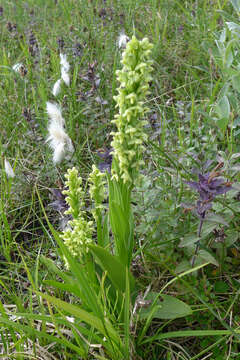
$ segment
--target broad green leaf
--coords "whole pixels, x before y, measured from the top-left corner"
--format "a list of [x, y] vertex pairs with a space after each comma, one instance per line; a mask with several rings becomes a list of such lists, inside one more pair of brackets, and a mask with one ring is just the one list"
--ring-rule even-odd
[[111, 228], [113, 233], [114, 237], [115, 250], [121, 262], [129, 267], [132, 257], [133, 243], [133, 217], [131, 209], [131, 189], [127, 185], [122, 182], [117, 182], [113, 180], [108, 175], [109, 193], [109, 216]]
[[227, 221], [220, 215], [218, 214], [212, 213], [208, 215], [207, 216], [205, 221], [207, 222], [211, 222], [217, 224], [222, 224], [220, 225], [224, 224], [225, 226], [229, 226]]
[[216, 281], [214, 285], [214, 288], [215, 292], [220, 293], [228, 293], [226, 292], [230, 291], [229, 285], [225, 282], [221, 280], [217, 281]]
[[[172, 296], [166, 295], [160, 295], [156, 303], [155, 302], [156, 309], [154, 315], [152, 316], [153, 318], [168, 319], [173, 319], [187, 316], [192, 314], [192, 310], [190, 306], [180, 300], [179, 300]], [[139, 312], [140, 318], [143, 319], [147, 318], [152, 310], [152, 306], [151, 305], [147, 308], [142, 308]], [[152, 292], [147, 295], [146, 300], [149, 300], [153, 302], [158, 294], [159, 293]]]
[[236, 40], [234, 39], [230, 40], [227, 44], [227, 45], [225, 53], [223, 66], [224, 64], [225, 68], [229, 68], [229, 70], [231, 66], [234, 58], [233, 55], [233, 48], [232, 50], [234, 43], [235, 45]]
[[225, 246], [228, 247], [232, 246], [238, 239], [239, 238], [239, 234], [238, 231], [234, 230], [231, 230], [226, 232], [227, 237], [224, 240]]
[[194, 244], [201, 239], [196, 235], [198, 234], [190, 234], [192, 235], [187, 235], [180, 241], [179, 246], [180, 247], [184, 247], [189, 246]]
[[197, 234], [198, 233], [185, 236], [184, 239], [182, 239], [179, 245], [179, 247], [183, 247], [192, 245], [198, 241], [200, 240], [200, 241], [206, 238], [216, 227], [216, 223], [209, 222], [205, 221], [207, 222], [204, 222], [202, 228], [201, 236], [200, 239], [197, 235]]
[[[96, 245], [89, 245], [89, 247], [92, 252], [94, 256], [98, 261], [103, 270], [103, 271], [107, 271], [108, 276], [112, 282], [116, 289], [120, 290], [122, 293], [125, 292], [126, 286], [126, 266], [121, 263], [120, 262], [117, 258], [117, 257], [110, 254], [107, 250]], [[128, 269], [128, 276], [131, 290], [133, 290], [134, 286], [134, 279], [132, 275]]]
[[232, 5], [237, 13], [240, 13], [240, 0], [230, 0], [232, 4]]
[[224, 118], [228, 119], [230, 114], [230, 104], [227, 96], [225, 95], [223, 96], [222, 96], [216, 105], [215, 110], [218, 115], [219, 119], [223, 119]]
[[232, 79], [232, 85], [234, 89], [240, 93], [240, 74], [233, 76]]
[[221, 130], [224, 132], [226, 130], [229, 120], [229, 118], [222, 118], [217, 121], [217, 125], [220, 129]]
[[224, 43], [220, 40], [215, 40], [215, 42], [217, 46], [219, 53], [222, 57], [223, 59], [225, 52], [225, 48]]
[[191, 264], [188, 260], [184, 259], [186, 260], [183, 260], [176, 266], [175, 271], [176, 274], [179, 274], [185, 271], [186, 271], [191, 268]]
[[232, 22], [226, 22], [226, 24], [228, 27], [228, 28], [231, 32], [239, 37], [240, 37], [240, 25], [236, 23]]
[[200, 249], [196, 258], [196, 263], [198, 263], [198, 259], [202, 262], [200, 263], [206, 262], [210, 263], [218, 267], [219, 265], [219, 264], [212, 254], [209, 251], [202, 249], [201, 250]]

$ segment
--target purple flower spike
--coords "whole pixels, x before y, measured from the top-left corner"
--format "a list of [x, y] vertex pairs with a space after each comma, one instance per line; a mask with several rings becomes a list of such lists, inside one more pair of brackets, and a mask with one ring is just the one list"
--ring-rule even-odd
[[218, 176], [222, 173], [216, 171], [221, 165], [220, 163], [212, 172], [204, 174], [198, 174], [199, 180], [198, 182], [188, 181], [184, 182], [188, 185], [193, 189], [199, 193], [199, 199], [196, 208], [199, 215], [204, 214], [204, 218], [207, 211], [213, 206], [211, 204], [215, 197], [218, 195], [224, 194], [232, 189], [231, 183], [226, 183], [224, 179]]
[[[221, 195], [226, 193], [232, 189], [231, 183], [226, 181], [222, 178], [218, 178], [222, 173], [221, 171], [217, 171], [223, 166], [223, 163], [219, 163], [212, 172], [204, 174], [198, 174], [199, 182], [189, 181], [185, 181], [186, 184], [199, 193], [199, 198], [195, 206], [189, 209], [193, 210], [197, 215], [200, 219], [198, 230], [198, 234], [199, 239], [197, 243], [196, 242], [196, 247], [195, 254], [192, 261], [192, 266], [194, 266], [194, 262], [200, 245], [200, 240], [203, 223], [206, 218], [207, 211], [212, 208], [212, 203], [214, 199], [217, 195]], [[184, 206], [186, 210], [186, 206]]]

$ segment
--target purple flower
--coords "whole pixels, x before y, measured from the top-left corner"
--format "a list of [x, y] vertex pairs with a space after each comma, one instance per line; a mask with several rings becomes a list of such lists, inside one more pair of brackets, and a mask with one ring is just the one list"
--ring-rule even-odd
[[227, 183], [223, 178], [219, 178], [220, 172], [216, 172], [215, 169], [212, 172], [204, 174], [198, 174], [199, 182], [189, 181], [185, 181], [186, 184], [199, 193], [199, 199], [196, 205], [197, 212], [199, 216], [204, 218], [207, 210], [211, 209], [213, 199], [218, 195], [224, 194], [232, 189], [231, 183]]
[[[194, 256], [192, 260], [192, 266], [194, 266], [195, 259], [200, 245], [200, 240], [202, 228], [204, 222], [206, 218], [207, 211], [211, 209], [214, 198], [218, 195], [224, 194], [232, 189], [231, 182], [226, 182], [223, 178], [219, 177], [222, 173], [221, 171], [217, 171], [223, 166], [223, 163], [219, 163], [212, 171], [205, 174], [198, 174], [199, 182], [193, 181], [185, 181], [186, 184], [199, 193], [199, 198], [196, 203], [196, 206], [188, 209], [192, 209], [196, 210], [197, 214], [200, 219], [200, 221], [197, 234], [199, 238], [198, 242], [196, 243], [196, 247]], [[185, 204], [181, 205], [187, 209]]]

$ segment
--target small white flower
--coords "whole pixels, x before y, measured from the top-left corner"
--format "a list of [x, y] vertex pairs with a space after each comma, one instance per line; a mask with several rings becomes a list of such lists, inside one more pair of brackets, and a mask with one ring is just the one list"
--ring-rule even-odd
[[55, 83], [52, 90], [52, 94], [55, 96], [57, 96], [60, 92], [61, 88], [61, 84], [62, 80], [60, 79], [58, 79]]
[[74, 151], [73, 145], [71, 140], [65, 131], [64, 127], [65, 121], [62, 116], [60, 108], [55, 104], [47, 102], [47, 110], [50, 118], [50, 122], [48, 128], [49, 135], [46, 141], [49, 145], [53, 151], [53, 160], [54, 164], [61, 162], [64, 157], [66, 150], [70, 152]]
[[47, 112], [51, 121], [54, 122], [58, 123], [61, 126], [65, 125], [65, 121], [63, 117], [62, 116], [60, 107], [56, 104], [54, 103], [48, 102], [46, 103], [47, 107]]
[[118, 46], [119, 50], [121, 48], [125, 48], [128, 41], [129, 41], [129, 37], [124, 33], [121, 33], [118, 38], [117, 44], [118, 42]]
[[4, 160], [5, 170], [6, 174], [8, 178], [14, 178], [15, 175], [13, 169], [11, 165], [7, 159]]
[[20, 72], [20, 70], [23, 65], [22, 63], [17, 63], [13, 65], [12, 68], [15, 72]]
[[60, 53], [60, 57], [61, 71], [61, 77], [65, 84], [68, 86], [70, 85], [70, 77], [68, 73], [69, 73], [70, 68], [70, 64], [68, 63], [66, 54], [64, 54]]

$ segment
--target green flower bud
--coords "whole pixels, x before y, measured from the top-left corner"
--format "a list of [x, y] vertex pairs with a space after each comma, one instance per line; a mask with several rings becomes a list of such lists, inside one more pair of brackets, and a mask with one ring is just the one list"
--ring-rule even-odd
[[95, 204], [95, 208], [93, 211], [93, 215], [96, 221], [97, 221], [98, 215], [97, 216], [98, 210], [104, 209], [102, 204], [105, 198], [105, 186], [106, 182], [105, 178], [105, 174], [100, 171], [94, 164], [92, 167], [92, 171], [89, 176], [89, 190], [90, 196], [92, 200]]
[[77, 170], [74, 166], [72, 169], [68, 169], [67, 174], [65, 174], [66, 181], [65, 184], [68, 189], [63, 191], [63, 194], [67, 195], [66, 200], [69, 206], [69, 209], [64, 213], [68, 214], [71, 214], [74, 219], [77, 219], [79, 215], [84, 204], [83, 197], [84, 199], [84, 193], [82, 190], [82, 178], [78, 176], [78, 172]]

